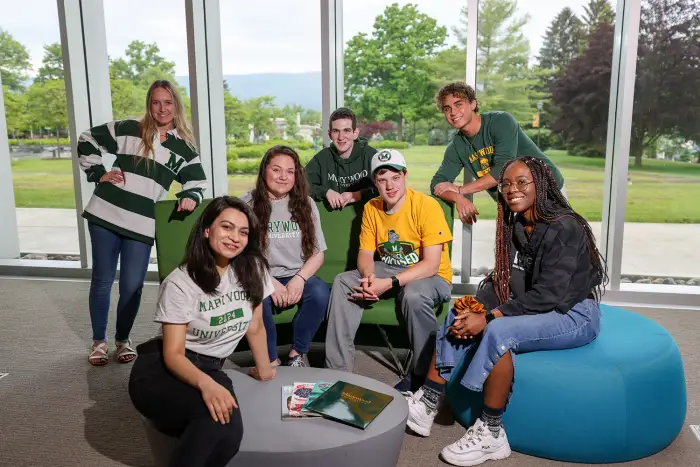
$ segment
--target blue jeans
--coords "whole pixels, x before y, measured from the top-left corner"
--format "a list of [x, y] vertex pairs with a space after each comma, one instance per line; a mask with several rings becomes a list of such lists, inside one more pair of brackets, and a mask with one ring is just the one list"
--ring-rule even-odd
[[[293, 318], [293, 349], [300, 354], [308, 353], [310, 343], [325, 317], [330, 294], [329, 286], [316, 276], [312, 276], [306, 281], [300, 301], [298, 303], [298, 310]], [[263, 319], [267, 337], [267, 344], [270, 362], [277, 360], [277, 340], [276, 329], [273, 317], [273, 309], [274, 305], [270, 296], [263, 301]], [[295, 276], [289, 277], [276, 277], [279, 282], [285, 285]]]
[[93, 262], [92, 277], [89, 298], [89, 306], [93, 332], [93, 340], [98, 341], [106, 340], [106, 333], [110, 304], [110, 296], [116, 273], [118, 260], [120, 260], [119, 299], [117, 306], [117, 316], [115, 340], [123, 342], [128, 340], [130, 332], [139, 309], [143, 285], [150, 258], [151, 245], [121, 235], [93, 223], [88, 223], [88, 229], [91, 237]]
[[575, 305], [566, 315], [555, 311], [539, 314], [497, 318], [488, 324], [482, 334], [473, 340], [454, 339], [447, 330], [454, 320], [455, 313], [451, 312], [437, 333], [436, 352], [436, 367], [442, 378], [449, 381], [452, 371], [463, 358], [470, 359], [461, 384], [470, 390], [480, 392], [491, 370], [505, 353], [510, 352], [515, 366], [516, 354], [535, 351], [568, 349], [582, 346], [591, 342], [598, 336], [600, 329], [600, 305], [593, 299], [587, 299]]

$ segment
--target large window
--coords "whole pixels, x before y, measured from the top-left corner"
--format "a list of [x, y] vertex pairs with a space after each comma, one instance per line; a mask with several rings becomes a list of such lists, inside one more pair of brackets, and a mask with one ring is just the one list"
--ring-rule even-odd
[[657, 0], [644, 0], [642, 3], [631, 139], [622, 267], [622, 282], [666, 284], [700, 285], [700, 256], [697, 246], [700, 235], [700, 169], [700, 95], [696, 90], [700, 77], [700, 52], [697, 45], [700, 38], [700, 2], [696, 0], [665, 1]]
[[227, 164], [229, 175], [229, 194], [239, 195], [253, 188], [260, 161], [265, 151], [274, 145], [282, 143], [295, 147], [304, 163], [312, 157], [322, 144], [321, 129], [321, 45], [320, 3], [303, 0], [275, 0], [257, 3], [220, 2], [221, 20], [222, 53], [225, 94], [224, 98], [227, 140]]
[[0, 65], [11, 158], [20, 247], [23, 259], [79, 259], [79, 253], [70, 147], [68, 136], [68, 116], [56, 0], [28, 0], [9, 14], [8, 8], [0, 19]]
[[[571, 0], [546, 9], [539, 0], [479, 0], [477, 56], [477, 95], [481, 112], [505, 111], [514, 116], [525, 132], [558, 167], [565, 179], [565, 188], [572, 207], [591, 223], [595, 235], [600, 236], [603, 200], [603, 189], [615, 17], [614, 5], [606, 0]], [[474, 201], [481, 214], [473, 229], [472, 275], [482, 276], [493, 269], [496, 204], [485, 192], [474, 196]]]
[[[434, 104], [434, 94], [440, 86], [449, 80], [466, 80], [466, 62], [463, 37], [455, 30], [461, 30], [460, 8], [467, 3], [462, 0], [420, 1], [401, 1], [383, 0], [344, 2], [343, 13], [345, 104], [354, 110], [359, 119], [360, 135], [371, 140], [370, 144], [377, 148], [398, 148], [406, 158], [409, 172], [409, 188], [426, 193], [430, 193], [430, 182], [442, 160], [446, 143], [451, 134], [449, 126]], [[457, 221], [452, 253], [452, 266], [458, 268], [461, 262], [461, 224]]]

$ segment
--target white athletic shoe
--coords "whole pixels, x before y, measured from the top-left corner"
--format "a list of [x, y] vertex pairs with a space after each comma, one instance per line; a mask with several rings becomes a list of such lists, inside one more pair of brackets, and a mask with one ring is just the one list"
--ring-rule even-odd
[[484, 422], [479, 418], [474, 425], [468, 429], [465, 435], [460, 439], [454, 443], [445, 447], [441, 452], [443, 459], [450, 464], [458, 466], [473, 466], [478, 465], [488, 460], [493, 460], [504, 459], [510, 456], [511, 450], [503, 426], [501, 426], [499, 436], [495, 438]]
[[410, 397], [407, 397], [408, 407], [409, 408], [408, 413], [407, 426], [414, 432], [419, 435], [426, 437], [430, 435], [433, 422], [437, 412], [436, 410], [431, 410], [420, 400], [423, 395], [423, 390], [422, 388]]

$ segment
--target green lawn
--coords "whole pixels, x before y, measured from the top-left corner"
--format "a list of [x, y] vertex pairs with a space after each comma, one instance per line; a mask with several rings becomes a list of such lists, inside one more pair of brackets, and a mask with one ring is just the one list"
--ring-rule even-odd
[[[630, 168], [630, 183], [627, 187], [628, 195], [626, 220], [632, 222], [675, 223], [700, 223], [700, 164], [693, 164], [651, 160], [644, 160], [642, 168]], [[75, 208], [71, 161], [67, 160], [51, 160], [30, 159], [12, 162], [16, 206], [23, 207]], [[551, 150], [548, 154], [561, 170], [566, 180], [566, 188], [573, 207], [589, 221], [600, 221], [602, 210], [605, 160], [570, 156], [564, 151]], [[409, 165], [409, 187], [427, 193], [431, 179], [442, 159], [444, 148], [433, 146], [417, 146], [402, 151]], [[239, 195], [251, 189], [254, 183], [254, 175], [229, 175], [229, 194]], [[495, 203], [486, 195], [480, 194], [474, 197], [482, 218], [494, 218], [496, 211]], [[173, 185], [168, 198], [173, 198], [179, 187]]]

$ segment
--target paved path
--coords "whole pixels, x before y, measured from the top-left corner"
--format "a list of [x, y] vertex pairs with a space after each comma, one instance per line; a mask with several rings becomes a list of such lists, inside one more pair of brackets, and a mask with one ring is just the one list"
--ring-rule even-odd
[[[626, 223], [625, 228], [625, 238], [622, 270], [623, 274], [682, 277], [700, 277], [700, 224], [654, 224]], [[17, 208], [18, 229], [20, 236], [20, 246], [22, 253], [78, 254], [77, 216], [75, 210], [63, 209]], [[474, 254], [472, 268], [492, 267], [495, 232], [495, 220], [480, 220], [473, 228], [473, 250]], [[461, 268], [461, 222], [455, 221], [455, 240], [453, 248], [453, 266]], [[599, 236], [601, 229], [601, 222], [595, 222], [591, 224], [594, 233]], [[154, 248], [151, 256], [155, 256]]]

